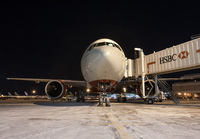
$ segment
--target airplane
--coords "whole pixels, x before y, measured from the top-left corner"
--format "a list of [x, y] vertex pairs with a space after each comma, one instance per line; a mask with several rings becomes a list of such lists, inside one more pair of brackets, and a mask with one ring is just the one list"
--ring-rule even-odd
[[36, 96], [31, 96], [27, 94], [28, 93], [24, 91], [25, 95], [20, 95], [16, 92], [15, 91], [13, 96], [9, 91], [8, 94], [9, 95], [1, 95], [1, 99], [6, 99], [4, 100], [9, 99], [35, 99], [38, 97]]
[[19, 96], [20, 95], [16, 92], [14, 92], [15, 96]]
[[14, 96], [9, 92], [8, 92], [8, 96]]
[[6, 99], [16, 98], [17, 97], [13, 95], [9, 92], [8, 91], [8, 95], [5, 95], [1, 94], [1, 99], [7, 100]]
[[100, 39], [90, 44], [89, 46], [85, 51], [82, 57], [81, 62], [81, 70], [85, 81], [64, 80], [60, 79], [54, 80], [56, 79], [42, 79], [20, 78], [6, 78], [9, 80], [15, 80], [34, 81], [38, 83], [41, 82], [47, 82], [46, 86], [45, 87], [45, 92], [48, 97], [52, 99], [58, 99], [63, 97], [66, 93], [66, 85], [71, 86], [85, 88], [89, 89], [94, 92], [100, 93], [99, 105], [103, 105], [103, 102], [105, 98], [106, 106], [110, 106], [110, 101], [108, 97], [106, 95], [108, 90], [110, 92], [114, 90], [116, 85], [120, 82], [124, 75], [125, 70], [126, 58], [124, 53], [122, 49], [119, 44], [118, 44], [114, 41], [110, 39]]
[[[159, 92], [158, 90], [157, 83], [153, 81], [149, 80], [145, 80], [145, 68], [144, 66], [146, 63], [146, 74], [150, 74], [156, 72], [152, 68], [152, 64], [154, 67], [157, 63], [159, 67], [162, 66], [166, 63], [175, 62], [179, 60], [178, 58], [183, 59], [187, 58], [188, 55], [184, 57], [180, 54], [187, 52], [185, 50], [179, 54], [175, 54], [168, 56], [163, 57], [165, 58], [157, 58], [154, 62], [144, 63], [149, 61], [147, 60], [144, 62], [144, 54], [140, 52], [140, 58], [136, 59], [134, 63], [139, 63], [135, 69], [138, 70], [136, 75], [142, 77], [142, 82], [137, 78], [134, 80], [122, 80], [125, 75], [126, 70], [129, 68], [127, 64], [127, 59], [122, 49], [119, 44], [110, 39], [104, 38], [95, 41], [88, 46], [83, 55], [81, 61], [81, 71], [85, 81], [68, 80], [58, 79], [44, 79], [22, 78], [6, 78], [10, 80], [33, 81], [37, 83], [43, 82], [47, 82], [45, 88], [45, 92], [47, 96], [53, 100], [62, 98], [66, 93], [68, 88], [73, 87], [84, 88], [85, 90], [89, 90], [94, 93], [99, 93], [99, 106], [102, 106], [105, 101], [106, 106], [110, 106], [110, 100], [106, 93], [112, 92], [118, 88], [124, 85], [130, 85], [137, 84], [138, 86], [139, 96], [145, 100], [147, 100], [149, 104], [152, 104], [154, 99], [159, 96], [153, 92]], [[166, 72], [175, 71], [173, 68], [164, 71]], [[196, 63], [199, 65], [194, 67], [194, 63], [191, 67], [198, 68], [200, 63]], [[160, 72], [164, 73], [163, 70], [159, 70], [158, 73]], [[199, 50], [195, 50], [195, 52], [199, 52]], [[174, 47], [170, 49], [176, 49]], [[140, 50], [139, 48], [134, 50]], [[151, 56], [149, 60], [152, 60]], [[162, 51], [167, 51], [166, 49]], [[141, 61], [140, 63], [137, 61]], [[84, 100], [84, 96], [82, 99]], [[182, 67], [179, 68], [183, 69]]]
[[2, 93], [1, 98], [2, 99], [6, 99], [4, 100], [8, 99], [15, 98], [18, 96], [13, 95], [9, 92], [8, 91], [8, 95], [3, 95]]

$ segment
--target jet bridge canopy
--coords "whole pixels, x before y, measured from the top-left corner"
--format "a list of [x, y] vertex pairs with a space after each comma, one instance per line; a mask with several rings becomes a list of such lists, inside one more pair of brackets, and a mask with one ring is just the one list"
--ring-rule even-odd
[[[142, 75], [142, 64], [144, 64], [144, 69], [145, 75], [152, 74], [164, 74], [182, 71], [200, 68], [200, 38], [193, 40], [162, 50], [148, 55], [144, 55], [144, 59], [143, 62], [141, 57], [130, 63], [130, 60], [127, 60], [127, 67], [132, 67], [131, 69], [127, 68], [125, 75], [125, 77], [128, 77], [133, 76], [137, 77]], [[131, 73], [132, 74], [128, 74], [126, 73]]]

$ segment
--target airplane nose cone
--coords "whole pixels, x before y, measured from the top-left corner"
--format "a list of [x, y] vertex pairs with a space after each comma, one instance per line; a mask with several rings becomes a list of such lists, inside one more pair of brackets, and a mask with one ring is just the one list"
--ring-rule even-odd
[[83, 75], [86, 81], [90, 82], [91, 81], [103, 79], [115, 80], [119, 81], [123, 77], [125, 68], [125, 58], [124, 53], [117, 48], [112, 47], [102, 46], [103, 47], [98, 47], [94, 49], [91, 50], [91, 52], [89, 52], [82, 58], [81, 67]]

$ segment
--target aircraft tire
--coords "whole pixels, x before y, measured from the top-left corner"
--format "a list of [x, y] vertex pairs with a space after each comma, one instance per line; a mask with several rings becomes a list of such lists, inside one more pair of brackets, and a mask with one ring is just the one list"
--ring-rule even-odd
[[120, 97], [118, 97], [118, 102], [122, 102], [122, 98]]
[[110, 107], [110, 101], [108, 97], [105, 98], [106, 106], [109, 107]]
[[99, 106], [103, 106], [103, 98], [101, 97], [99, 97]]
[[122, 102], [127, 102], [127, 98], [125, 97], [123, 97], [122, 100]]
[[85, 102], [85, 99], [83, 95], [82, 98], [82, 102]]
[[[77, 102], [80, 102], [80, 98], [77, 98]], [[70, 101], [71, 101], [71, 100], [70, 99]]]
[[148, 99], [147, 103], [148, 101], [148, 104], [153, 104], [154, 102], [154, 100], [152, 99]]

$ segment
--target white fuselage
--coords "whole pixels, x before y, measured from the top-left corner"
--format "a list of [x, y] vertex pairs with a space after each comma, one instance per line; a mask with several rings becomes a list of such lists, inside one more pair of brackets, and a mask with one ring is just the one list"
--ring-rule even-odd
[[92, 86], [97, 87], [97, 86], [99, 82], [104, 83], [111, 83], [112, 86], [118, 83], [123, 78], [125, 71], [125, 65], [126, 59], [123, 51], [119, 45], [115, 42], [109, 39], [101, 39], [94, 42], [88, 47], [83, 55], [81, 62], [81, 69], [83, 76], [87, 82], [91, 84]]

